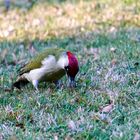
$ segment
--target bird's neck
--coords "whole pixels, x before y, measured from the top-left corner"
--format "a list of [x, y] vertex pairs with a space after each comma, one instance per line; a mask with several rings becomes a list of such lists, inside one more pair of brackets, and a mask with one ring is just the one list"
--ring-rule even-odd
[[57, 62], [58, 66], [62, 68], [63, 70], [67, 65], [68, 67], [69, 62], [68, 57], [66, 54], [63, 54], [59, 59]]

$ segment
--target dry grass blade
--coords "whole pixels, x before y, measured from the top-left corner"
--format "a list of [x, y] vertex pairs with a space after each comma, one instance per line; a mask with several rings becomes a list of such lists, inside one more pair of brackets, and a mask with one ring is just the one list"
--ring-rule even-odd
[[4, 48], [0, 54], [0, 63], [2, 63], [5, 59], [5, 58], [8, 53], [8, 49], [6, 47], [5, 50]]

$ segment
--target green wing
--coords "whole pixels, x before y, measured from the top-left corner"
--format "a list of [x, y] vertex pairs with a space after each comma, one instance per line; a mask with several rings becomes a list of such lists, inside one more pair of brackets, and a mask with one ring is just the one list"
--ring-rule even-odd
[[61, 53], [65, 51], [64, 50], [59, 48], [49, 48], [40, 53], [35, 57], [28, 63], [20, 69], [19, 74], [22, 75], [22, 74], [30, 71], [31, 70], [38, 68], [40, 68], [42, 64], [42, 60], [45, 58], [46, 58], [50, 55], [52, 55], [56, 57], [56, 59], [58, 59]]

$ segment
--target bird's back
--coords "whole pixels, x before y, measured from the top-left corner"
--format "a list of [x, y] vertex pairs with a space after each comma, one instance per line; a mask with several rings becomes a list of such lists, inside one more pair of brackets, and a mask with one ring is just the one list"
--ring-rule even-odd
[[42, 64], [42, 62], [46, 57], [47, 59], [49, 55], [53, 55], [56, 59], [56, 61], [59, 57], [60, 53], [64, 52], [64, 50], [59, 48], [49, 48], [40, 53], [36, 56], [30, 61], [20, 69], [19, 74], [21, 75], [30, 71], [34, 69], [40, 68]]

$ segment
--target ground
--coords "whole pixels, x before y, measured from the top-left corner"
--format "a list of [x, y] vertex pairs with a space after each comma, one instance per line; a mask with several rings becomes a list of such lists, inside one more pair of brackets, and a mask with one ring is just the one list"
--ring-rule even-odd
[[[6, 11], [2, 1], [0, 1], [1, 8], [0, 11], [0, 95], [0, 139], [55, 139], [53, 140], [62, 139], [83, 139], [109, 140], [107, 139], [117, 140], [140, 139], [140, 27], [140, 3], [136, 0], [97, 0], [93, 1], [89, 0], [85, 1], [59, 1], [31, 0], [21, 1], [11, 0], [10, 10]], [[22, 91], [10, 90], [12, 84], [16, 79], [19, 69], [22, 65], [39, 52], [48, 47], [58, 47], [73, 51], [77, 56], [79, 61], [80, 70], [76, 78], [77, 83], [77, 87], [73, 89], [68, 88], [66, 84], [67, 77], [61, 78], [61, 89], [55, 88], [55, 85], [42, 83], [39, 87], [40, 92], [37, 94], [31, 84], [23, 88]]]

